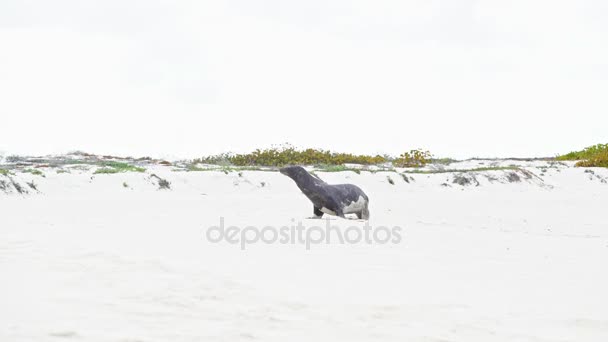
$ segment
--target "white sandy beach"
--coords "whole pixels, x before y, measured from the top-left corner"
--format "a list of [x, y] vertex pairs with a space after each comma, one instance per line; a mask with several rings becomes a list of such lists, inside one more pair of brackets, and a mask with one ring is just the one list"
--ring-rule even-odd
[[608, 342], [608, 1], [503, 1], [398, 0], [226, 1], [96, 1], [0, 0], [0, 342]]
[[[473, 172], [476, 182], [463, 186], [453, 182], [454, 173], [412, 174], [408, 184], [397, 173], [343, 172], [317, 174], [329, 183], [355, 183], [370, 196], [371, 225], [401, 226], [403, 239], [400, 244], [368, 245], [317, 244], [307, 250], [302, 244], [251, 244], [245, 250], [228, 243], [211, 243], [205, 239], [205, 231], [224, 217], [227, 226], [284, 226], [301, 220], [304, 225], [317, 225], [320, 221], [304, 219], [312, 215], [312, 206], [291, 180], [277, 172], [175, 172], [170, 167], [154, 166], [144, 173], [96, 174], [90, 170], [73, 168], [70, 173], [60, 173], [43, 167], [44, 176], [16, 172], [13, 179], [24, 184], [34, 179], [37, 189], [21, 195], [13, 191], [0, 192], [0, 341], [376, 341], [469, 342], [473, 341], [608, 342], [608, 224], [606, 214], [608, 169], [575, 169], [571, 163], [500, 161], [501, 165], [516, 164], [534, 175], [528, 178], [521, 172], [518, 180], [507, 181], [509, 171]], [[449, 165], [457, 169], [489, 165], [492, 161], [471, 161]], [[152, 173], [171, 182], [171, 190], [159, 190]], [[357, 221], [335, 218], [330, 222], [341, 227], [363, 224]]]

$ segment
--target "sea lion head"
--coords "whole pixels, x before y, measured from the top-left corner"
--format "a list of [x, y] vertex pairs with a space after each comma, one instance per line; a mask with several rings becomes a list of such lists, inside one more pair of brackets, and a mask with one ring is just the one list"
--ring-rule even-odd
[[303, 177], [307, 175], [308, 175], [308, 173], [303, 167], [299, 166], [288, 166], [279, 169], [280, 173], [281, 173], [295, 180], [301, 179]]

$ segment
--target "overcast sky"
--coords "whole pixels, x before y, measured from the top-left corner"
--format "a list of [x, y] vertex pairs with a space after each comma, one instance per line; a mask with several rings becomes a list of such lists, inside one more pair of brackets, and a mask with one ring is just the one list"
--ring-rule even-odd
[[551, 156], [608, 140], [608, 1], [401, 0], [347, 1], [310, 0], [228, 1], [87, 1], [1, 0], [0, 11], [0, 153], [46, 154], [78, 150], [105, 154], [189, 157], [228, 151], [242, 152], [281, 143], [360, 153], [397, 153], [413, 148], [426, 148], [438, 156]]

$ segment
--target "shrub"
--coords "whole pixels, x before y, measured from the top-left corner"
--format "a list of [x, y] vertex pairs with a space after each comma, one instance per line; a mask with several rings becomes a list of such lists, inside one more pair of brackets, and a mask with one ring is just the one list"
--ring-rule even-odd
[[206, 156], [192, 161], [188, 169], [193, 170], [197, 169], [195, 164], [210, 164], [224, 166], [253, 167], [255, 166], [278, 167], [289, 165], [319, 165], [326, 169], [330, 166], [338, 166], [348, 164], [371, 165], [376, 165], [386, 163], [392, 161], [395, 166], [406, 167], [418, 167], [423, 166], [430, 162], [432, 156], [428, 151], [416, 150], [412, 150], [403, 154], [394, 160], [390, 156], [384, 155], [361, 155], [346, 153], [338, 153], [327, 150], [310, 148], [304, 149], [299, 149], [287, 144], [264, 149], [257, 149], [252, 152], [243, 154], [235, 154], [227, 153], [210, 156]]
[[251, 153], [247, 154], [239, 154], [231, 157], [230, 159], [233, 164], [239, 166], [257, 165], [260, 166], [282, 166], [290, 164], [314, 165], [318, 164], [333, 165], [342, 165], [347, 163], [368, 165], [373, 164], [378, 164], [386, 161], [385, 157], [379, 156], [356, 155], [344, 153], [336, 153], [325, 150], [307, 149], [301, 151], [289, 146], [280, 148], [273, 148], [262, 150], [258, 149]]
[[364, 155], [357, 155], [346, 153], [337, 153], [326, 150], [309, 148], [308, 149], [300, 150], [290, 145], [284, 145], [265, 149], [257, 149], [251, 153], [241, 154], [223, 154], [205, 157], [193, 161], [193, 163], [202, 163], [219, 165], [250, 166], [273, 166], [278, 167], [292, 164], [307, 165], [341, 165], [350, 163], [355, 164], [371, 165], [383, 163], [388, 161], [388, 157], [378, 155], [374, 156]]
[[576, 151], [563, 155], [557, 157], [556, 160], [580, 160], [574, 165], [581, 167], [608, 167], [608, 144], [598, 144], [586, 148], [581, 151]]
[[397, 167], [421, 167], [426, 165], [430, 160], [432, 156], [429, 151], [417, 150], [412, 150], [402, 154], [397, 158], [393, 161], [393, 165]]
[[583, 167], [608, 167], [608, 151], [604, 151], [606, 152], [601, 153], [589, 158], [590, 159], [580, 161], [576, 163], [576, 166]]
[[555, 159], [560, 160], [580, 160], [589, 159], [594, 157], [600, 154], [608, 152], [608, 144], [596, 144], [598, 145], [591, 146], [586, 148], [581, 151], [576, 151], [568, 153], [564, 155], [559, 156]]

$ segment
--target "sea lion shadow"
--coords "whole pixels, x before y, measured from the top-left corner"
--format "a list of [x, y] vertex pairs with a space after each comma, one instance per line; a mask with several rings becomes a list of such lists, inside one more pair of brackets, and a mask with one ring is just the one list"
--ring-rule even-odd
[[357, 218], [356, 216], [354, 217], [346, 217], [342, 218], [336, 217], [317, 217], [313, 216], [311, 217], [307, 217], [304, 219], [309, 220], [337, 220], [341, 219], [351, 221], [361, 222], [365, 222], [369, 220], [361, 219]]

